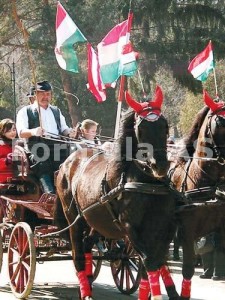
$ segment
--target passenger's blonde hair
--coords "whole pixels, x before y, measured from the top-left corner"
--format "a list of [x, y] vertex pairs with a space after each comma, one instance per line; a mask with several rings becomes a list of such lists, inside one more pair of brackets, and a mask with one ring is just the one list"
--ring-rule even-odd
[[82, 121], [80, 129], [83, 130], [81, 129], [85, 130], [89, 130], [92, 126], [96, 126], [100, 125], [96, 122], [90, 119], [86, 119]]

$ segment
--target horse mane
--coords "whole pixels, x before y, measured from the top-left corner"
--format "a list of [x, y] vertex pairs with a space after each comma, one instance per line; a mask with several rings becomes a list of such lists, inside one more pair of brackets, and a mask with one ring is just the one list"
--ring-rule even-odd
[[134, 143], [136, 140], [134, 129], [134, 125], [135, 121], [134, 117], [135, 113], [131, 108], [127, 108], [129, 109], [125, 111], [122, 114], [122, 116], [119, 130], [119, 134], [118, 143], [119, 143], [121, 147], [121, 151], [122, 155], [125, 153], [126, 149], [126, 139], [129, 137], [133, 138], [132, 139], [132, 148], [134, 145]]
[[197, 139], [202, 125], [209, 110], [209, 108], [208, 106], [204, 106], [198, 113], [190, 130], [186, 137], [184, 137], [181, 150], [179, 152], [178, 158], [178, 162], [182, 162], [186, 161], [184, 157], [187, 153], [185, 152], [187, 151], [189, 156], [192, 156], [195, 150], [194, 145], [194, 143]]

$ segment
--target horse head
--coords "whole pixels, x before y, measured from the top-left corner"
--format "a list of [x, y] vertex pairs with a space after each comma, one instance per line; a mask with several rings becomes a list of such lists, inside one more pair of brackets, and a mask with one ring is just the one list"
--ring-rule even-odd
[[125, 96], [127, 103], [135, 112], [135, 133], [138, 145], [137, 149], [136, 158], [139, 159], [144, 159], [147, 163], [151, 165], [152, 170], [155, 176], [160, 177], [165, 176], [169, 166], [167, 158], [166, 146], [168, 133], [168, 124], [161, 112], [161, 106], [163, 102], [163, 94], [161, 89], [158, 85], [156, 88], [154, 99], [149, 101], [140, 103], [133, 99], [127, 91], [125, 92]]
[[216, 157], [217, 158], [219, 163], [224, 164], [225, 164], [225, 105], [224, 101], [214, 101], [209, 95], [206, 91], [203, 91], [203, 96], [205, 104], [210, 108], [210, 112], [208, 116], [207, 134], [211, 140], [212, 147]]

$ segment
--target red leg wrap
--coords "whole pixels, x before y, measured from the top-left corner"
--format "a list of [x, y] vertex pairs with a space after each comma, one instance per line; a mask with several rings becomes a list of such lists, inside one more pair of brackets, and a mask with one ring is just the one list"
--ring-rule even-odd
[[168, 266], [165, 265], [160, 268], [160, 273], [163, 281], [165, 285], [165, 287], [172, 286], [174, 286], [174, 283], [169, 270]]
[[182, 284], [181, 296], [185, 298], [190, 298], [191, 292], [191, 280], [183, 279]]
[[89, 283], [88, 280], [87, 275], [86, 277], [85, 271], [81, 271], [77, 273], [77, 276], [79, 280], [80, 286], [81, 298], [83, 298], [87, 296], [92, 296], [91, 288]]
[[149, 299], [150, 289], [149, 281], [146, 279], [141, 279], [139, 286], [138, 299], [139, 300], [147, 300]]
[[[154, 299], [154, 297], [157, 297], [159, 300], [161, 295], [161, 294], [159, 278], [160, 274], [160, 272], [158, 269], [157, 271], [149, 272], [147, 272], [148, 276], [149, 284], [150, 284], [151, 292], [152, 299]], [[158, 297], [156, 296], [160, 296]]]
[[85, 272], [87, 276], [91, 276], [93, 275], [92, 272], [92, 253], [85, 253]]

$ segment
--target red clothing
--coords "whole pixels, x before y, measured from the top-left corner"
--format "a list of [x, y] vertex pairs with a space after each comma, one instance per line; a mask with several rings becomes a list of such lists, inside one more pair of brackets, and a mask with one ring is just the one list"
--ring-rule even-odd
[[8, 144], [4, 143], [4, 141], [0, 141], [0, 183], [2, 183], [7, 182], [7, 178], [9, 177], [13, 177], [13, 171], [12, 164], [8, 165], [6, 163], [6, 158], [9, 153], [12, 153], [12, 146]]

